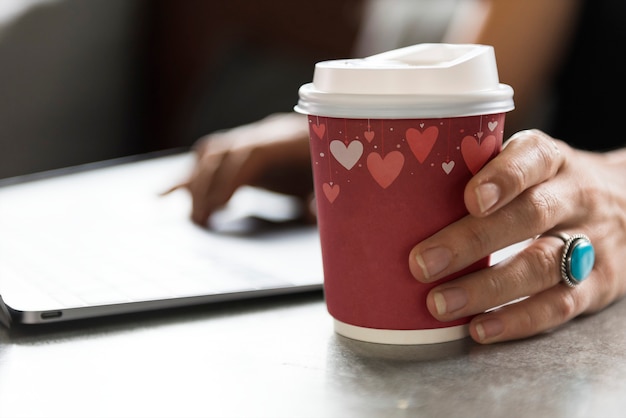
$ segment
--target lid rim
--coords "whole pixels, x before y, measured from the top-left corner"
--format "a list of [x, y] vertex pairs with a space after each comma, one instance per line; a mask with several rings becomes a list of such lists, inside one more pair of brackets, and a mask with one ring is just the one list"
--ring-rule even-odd
[[513, 94], [513, 89], [505, 84], [499, 84], [497, 89], [464, 94], [448, 95], [418, 95], [414, 94], [398, 95], [366, 94], [350, 94], [321, 92], [314, 89], [311, 83], [301, 86], [299, 93], [300, 99], [294, 109], [299, 113], [331, 117], [364, 118], [380, 117], [391, 119], [419, 118], [457, 117], [507, 112], [514, 109]]
[[504, 113], [514, 110], [514, 105], [495, 107], [484, 107], [463, 111], [462, 110], [445, 112], [440, 109], [434, 108], [409, 109], [405, 108], [401, 110], [390, 108], [372, 108], [369, 112], [365, 112], [360, 109], [352, 110], [344, 108], [328, 109], [330, 108], [322, 109], [298, 104], [294, 107], [294, 111], [301, 114], [335, 118], [358, 119], [431, 119], [457, 117], [463, 117], [485, 115]]

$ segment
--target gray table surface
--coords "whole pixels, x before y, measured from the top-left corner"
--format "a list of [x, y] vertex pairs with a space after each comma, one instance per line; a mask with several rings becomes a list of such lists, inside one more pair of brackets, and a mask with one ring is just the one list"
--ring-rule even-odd
[[0, 416], [91, 417], [190, 417], [194, 416], [239, 417], [611, 417], [626, 416], [626, 301], [620, 302], [595, 315], [581, 318], [551, 332], [528, 340], [481, 347], [467, 339], [450, 343], [421, 346], [388, 346], [353, 341], [335, 334], [321, 292], [309, 294], [206, 306], [158, 313], [134, 315], [33, 328], [0, 329]]

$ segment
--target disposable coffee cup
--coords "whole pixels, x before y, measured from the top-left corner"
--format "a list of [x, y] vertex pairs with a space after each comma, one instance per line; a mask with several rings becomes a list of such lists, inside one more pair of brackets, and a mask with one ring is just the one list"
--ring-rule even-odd
[[390, 344], [429, 344], [455, 340], [467, 337], [469, 317], [446, 323], [436, 320], [426, 309], [426, 294], [437, 284], [488, 266], [488, 257], [458, 273], [431, 284], [423, 284], [413, 278], [408, 268], [408, 255], [414, 245], [467, 214], [463, 196], [467, 181], [501, 150], [506, 112], [514, 109], [512, 88], [499, 82], [494, 50], [490, 46], [466, 44], [419, 44], [360, 59], [324, 61], [316, 64], [312, 83], [301, 86], [296, 111], [308, 115], [311, 155], [324, 274], [324, 291], [327, 308], [334, 320], [334, 328], [337, 333], [356, 340]]

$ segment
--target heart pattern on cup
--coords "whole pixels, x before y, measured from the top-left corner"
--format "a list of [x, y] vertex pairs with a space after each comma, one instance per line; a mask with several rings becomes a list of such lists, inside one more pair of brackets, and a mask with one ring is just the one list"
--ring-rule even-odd
[[394, 196], [401, 190], [409, 193], [422, 187], [431, 187], [438, 182], [452, 182], [457, 185], [459, 179], [475, 174], [498, 152], [502, 134], [503, 118], [500, 114], [486, 117], [450, 118], [419, 120], [388, 120], [368, 119], [356, 120], [313, 116], [309, 118], [310, 142], [316, 181], [320, 181], [319, 193], [325, 197], [319, 200], [336, 207], [336, 202], [346, 198], [345, 192], [374, 186], [372, 193], [390, 193]]
[[318, 138], [323, 139], [325, 133], [326, 127], [326, 125], [324, 124], [312, 124], [312, 128]]
[[363, 153], [363, 145], [360, 141], [356, 140], [351, 141], [347, 146], [340, 140], [333, 140], [330, 144], [330, 152], [340, 164], [348, 170], [352, 169], [361, 157]]
[[451, 161], [453, 160], [447, 162], [443, 162], [441, 166], [442, 166], [443, 171], [447, 174], [451, 174], [450, 173], [453, 169], [455, 165], [455, 161]]
[[413, 128], [406, 129], [406, 139], [413, 154], [421, 164], [424, 162], [430, 153], [437, 139], [439, 132], [438, 128], [435, 126], [430, 126], [422, 132], [420, 130]]
[[471, 136], [466, 136], [462, 139], [461, 146], [461, 153], [468, 168], [472, 174], [476, 174], [484, 165], [493, 154], [496, 146], [496, 137], [491, 134], [479, 143], [477, 139]]
[[374, 179], [381, 187], [385, 189], [390, 186], [400, 173], [404, 164], [404, 155], [398, 151], [391, 151], [383, 158], [379, 153], [375, 152], [370, 153], [367, 158], [367, 166], [370, 173]]
[[340, 186], [337, 184], [324, 183], [322, 186], [323, 191], [326, 197], [330, 203], [333, 203], [339, 194], [340, 190]]

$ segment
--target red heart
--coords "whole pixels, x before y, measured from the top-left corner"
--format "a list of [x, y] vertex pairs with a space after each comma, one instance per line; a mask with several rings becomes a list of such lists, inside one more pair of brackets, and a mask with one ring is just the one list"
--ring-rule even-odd
[[406, 130], [406, 138], [412, 152], [420, 163], [423, 163], [431, 151], [438, 137], [438, 129], [436, 126], [432, 126], [421, 132], [413, 127]]
[[369, 143], [373, 140], [375, 135], [374, 131], [365, 131], [364, 134], [364, 136]]
[[398, 151], [392, 151], [382, 158], [380, 154], [374, 152], [369, 154], [367, 158], [367, 166], [372, 176], [381, 187], [386, 188], [393, 183], [393, 182], [398, 176], [404, 164], [404, 157], [402, 153]]
[[496, 145], [496, 137], [492, 135], [489, 135], [479, 144], [476, 138], [469, 136], [464, 137], [461, 143], [461, 153], [468, 168], [472, 174], [476, 174], [485, 164], [494, 153]]
[[332, 185], [328, 183], [324, 183], [322, 187], [324, 193], [326, 197], [329, 201], [331, 203], [335, 202], [334, 201], [337, 197], [340, 191], [340, 186], [337, 184]]
[[312, 125], [312, 127], [313, 130], [318, 137], [318, 138], [322, 139], [324, 135], [325, 131], [325, 124], [316, 124]]

